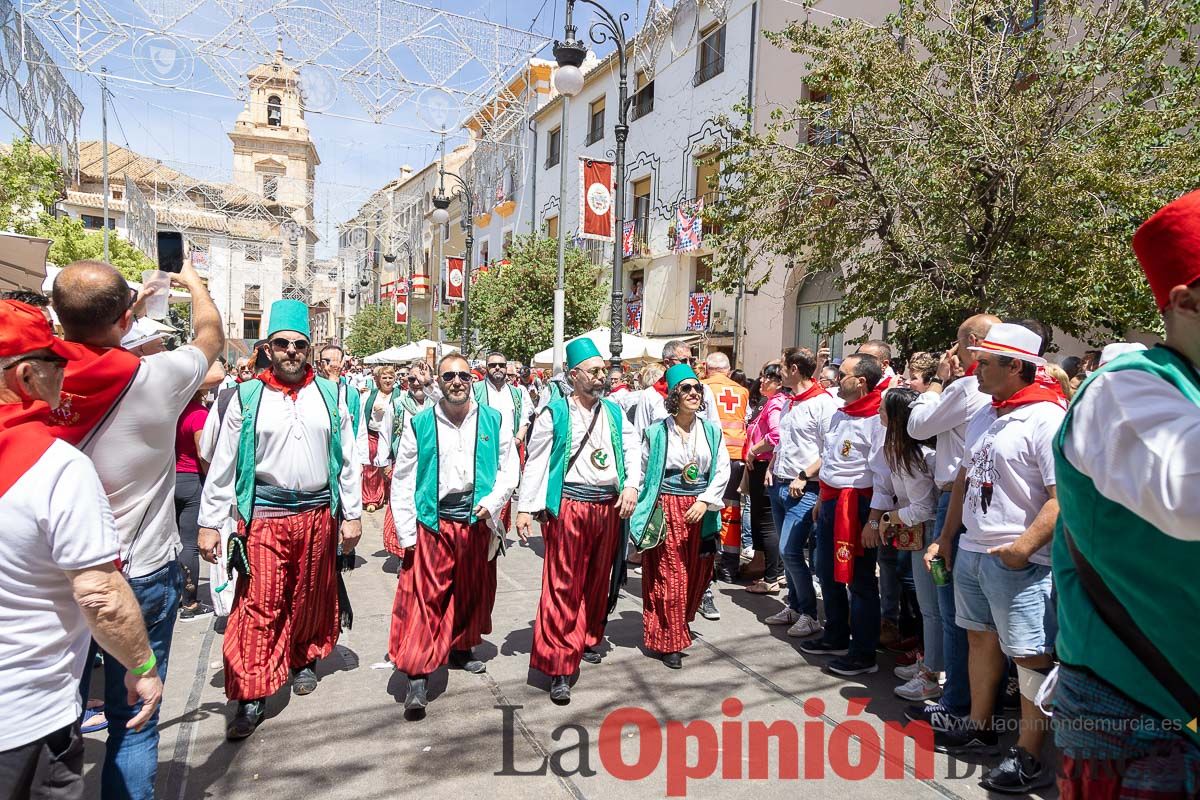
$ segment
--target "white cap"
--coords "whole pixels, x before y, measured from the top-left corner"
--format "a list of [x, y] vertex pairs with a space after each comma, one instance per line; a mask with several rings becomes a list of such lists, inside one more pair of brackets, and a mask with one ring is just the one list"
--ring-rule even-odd
[[1038, 355], [1042, 342], [1041, 336], [1022, 325], [1007, 323], [997, 323], [992, 326], [983, 342], [978, 346], [968, 347], [973, 351], [987, 352], [1039, 365], [1046, 365], [1046, 360]]
[[1146, 345], [1139, 343], [1118, 342], [1106, 345], [1102, 351], [1098, 366], [1103, 366], [1118, 357], [1127, 353], [1147, 350]]
[[160, 324], [148, 318], [140, 318], [135, 320], [129, 332], [122, 337], [121, 346], [126, 349], [132, 349], [140, 347], [153, 341], [166, 338], [166, 333]]

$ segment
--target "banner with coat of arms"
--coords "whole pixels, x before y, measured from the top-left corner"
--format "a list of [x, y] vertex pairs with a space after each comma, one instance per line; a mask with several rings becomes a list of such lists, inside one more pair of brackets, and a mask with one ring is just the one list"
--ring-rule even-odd
[[580, 157], [580, 217], [581, 223], [579, 238], [606, 241], [613, 241], [615, 225], [613, 209], [613, 162], [597, 161]]
[[640, 334], [642, 326], [642, 317], [643, 301], [631, 301], [626, 304], [626, 314], [627, 320], [626, 324], [629, 332], [633, 334]]
[[406, 324], [408, 320], [409, 308], [408, 300], [409, 298], [409, 291], [407, 281], [399, 281], [396, 286], [394, 296], [394, 320], [396, 324]]
[[446, 257], [445, 298], [447, 302], [461, 302], [464, 298], [466, 277], [465, 276], [465, 260], [461, 257]]
[[689, 309], [686, 330], [697, 332], [704, 332], [709, 330], [711, 326], [712, 294], [708, 293], [691, 293], [689, 297]]
[[630, 220], [623, 223], [622, 238], [622, 253], [625, 258], [633, 257], [635, 254], [635, 240], [636, 220]]
[[680, 204], [676, 211], [676, 252], [686, 252], [698, 249], [702, 246], [703, 234], [703, 212], [704, 202], [702, 197], [693, 202]]

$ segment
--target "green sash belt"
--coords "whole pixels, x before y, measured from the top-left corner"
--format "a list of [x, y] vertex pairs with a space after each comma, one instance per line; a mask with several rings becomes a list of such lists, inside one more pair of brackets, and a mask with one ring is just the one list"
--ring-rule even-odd
[[618, 496], [617, 488], [613, 486], [594, 486], [587, 484], [568, 482], [563, 484], [562, 496], [579, 502], [596, 503], [609, 503]]
[[328, 488], [315, 491], [290, 490], [266, 484], [258, 483], [255, 487], [255, 506], [289, 510], [298, 513], [316, 508], [327, 507], [331, 506], [331, 494]]
[[473, 509], [473, 492], [462, 492], [450, 494], [438, 501], [438, 518], [445, 520], [457, 522], [471, 522], [471, 513]]
[[688, 482], [683, 480], [682, 470], [674, 469], [667, 469], [662, 480], [660, 494], [695, 497], [704, 493], [708, 487], [708, 481], [706, 476], [701, 476], [697, 482]]

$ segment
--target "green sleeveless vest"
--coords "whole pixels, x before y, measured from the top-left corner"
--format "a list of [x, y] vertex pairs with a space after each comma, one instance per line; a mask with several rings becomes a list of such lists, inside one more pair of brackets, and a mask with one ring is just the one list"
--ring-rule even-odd
[[[265, 385], [260, 380], [251, 380], [238, 385], [238, 393], [243, 415], [235, 469], [235, 493], [238, 511], [243, 520], [250, 521], [253, 509], [256, 480], [256, 436], [257, 418]], [[325, 403], [330, 419], [330, 448], [327, 464], [332, 513], [336, 516], [340, 508], [340, 490], [339, 479], [343, 464], [338, 398], [339, 394], [338, 384], [318, 376], [313, 379]]]
[[[417, 443], [417, 460], [415, 505], [418, 521], [428, 529], [438, 530], [438, 506], [440, 482], [438, 432], [434, 406], [412, 416], [411, 423]], [[501, 413], [485, 406], [477, 407], [478, 415], [474, 456], [474, 485], [472, 510], [493, 490], [499, 466]], [[475, 523], [476, 517], [472, 512], [471, 523]]]
[[[1055, 651], [1064, 664], [1085, 667], [1161, 717], [1187, 723], [1191, 717], [1098, 616], [1081, 583], [1061, 529], [1065, 526], [1084, 559], [1092, 565], [1143, 632], [1183, 676], [1200, 676], [1200, 647], [1194, 634], [1195, 613], [1200, 607], [1200, 586], [1195, 579], [1196, 565], [1200, 563], [1200, 544], [1170, 537], [1127, 508], [1104, 497], [1089, 478], [1076, 470], [1062, 454], [1074, 418], [1070, 409], [1054, 442], [1058, 497], [1060, 512], [1052, 549], [1059, 629]], [[1149, 372], [1174, 387], [1190, 401], [1200, 407], [1200, 374], [1170, 349], [1161, 347], [1123, 356], [1088, 377], [1075, 396], [1071, 408], [1075, 408], [1097, 374], [1133, 370]], [[1146, 592], [1152, 586], [1169, 589], [1170, 596], [1165, 603], [1163, 592]], [[1180, 729], [1200, 744], [1200, 735], [1185, 726]]]
[[348, 410], [351, 416], [353, 431], [356, 437], [361, 423], [362, 411], [362, 398], [359, 392], [353, 387], [349, 385], [345, 378], [339, 378], [339, 385], [346, 389], [346, 398]]
[[[520, 428], [520, 421], [523, 416], [523, 395], [517, 387], [507, 385], [512, 397], [514, 411], [513, 418], [513, 432], [514, 438]], [[490, 407], [486, 379], [475, 384], [473, 388], [475, 399], [478, 404], [485, 407]]]
[[[644, 435], [649, 441], [649, 456], [643, 477], [643, 483], [635, 510], [630, 520], [630, 532], [632, 541], [639, 542], [659, 497], [661, 485], [666, 469], [667, 428], [665, 419], [652, 424], [646, 428]], [[710, 448], [710, 464], [708, 479], [710, 484], [715, 478], [719, 448], [723, 446], [720, 426], [698, 416], [695, 420], [701, 424]], [[701, 522], [701, 536], [706, 539], [716, 536], [720, 529], [720, 512], [709, 510]]]
[[[566, 399], [560, 397], [549, 404], [543, 411], [551, 414], [553, 436], [547, 487], [546, 509], [557, 518], [561, 509], [562, 492], [566, 474], [566, 465], [574, 450], [570, 412]], [[624, 416], [619, 406], [611, 401], [602, 398], [601, 404], [608, 416], [612, 449], [616, 463], [618, 479], [617, 492], [623, 491], [626, 476], [622, 435], [625, 422]]]

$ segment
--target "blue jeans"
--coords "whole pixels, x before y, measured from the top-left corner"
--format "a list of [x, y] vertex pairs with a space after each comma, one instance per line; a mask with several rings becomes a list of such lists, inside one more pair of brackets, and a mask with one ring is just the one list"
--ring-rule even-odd
[[[945, 586], [936, 586], [938, 611], [941, 618], [942, 640], [942, 652], [946, 676], [941, 703], [952, 713], [964, 715], [970, 711], [970, 693], [968, 663], [968, 645], [966, 632], [957, 625], [953, 573]], [[945, 491], [940, 494], [934, 530], [932, 536], [936, 538], [940, 533], [947, 515], [951, 492]], [[964, 529], [960, 528], [960, 536]]]
[[817, 492], [804, 492], [800, 498], [791, 498], [788, 485], [776, 483], [767, 489], [775, 524], [780, 533], [780, 552], [788, 581], [787, 596], [787, 606], [796, 612], [818, 618], [817, 604], [810, 567], [806, 559], [806, 552], [813, 529], [812, 510], [818, 499]]
[[884, 543], [878, 549], [879, 587], [881, 602], [881, 616], [894, 622], [898, 622], [900, 617], [901, 593], [900, 575], [898, 551], [891, 545]]
[[[102, 800], [153, 800], [157, 773], [159, 732], [157, 727], [160, 707], [139, 733], [126, 729], [126, 723], [136, 714], [141, 705], [131, 707], [127, 701], [127, 690], [124, 684], [126, 670], [114, 657], [106, 656], [104, 668], [105, 682], [105, 713], [109, 723], [107, 745], [101, 783]], [[130, 579], [129, 583], [140, 606], [152, 649], [156, 657], [159, 677], [165, 681], [170, 647], [183, 587], [183, 571], [178, 561], [172, 560], [169, 564], [146, 576]]]
[[[931, 671], [938, 672], [945, 670], [944, 645], [944, 637], [938, 599], [937, 587], [930, 572], [923, 563], [924, 550], [903, 552], [901, 557], [908, 556], [911, 569], [911, 580], [914, 585], [921, 614], [924, 646], [924, 663]], [[929, 533], [931, 529], [930, 523], [926, 522], [924, 526], [926, 533], [926, 544], [930, 543]]]
[[[867, 548], [862, 555], [854, 558], [852, 579], [849, 586], [834, 581], [834, 519], [837, 499], [821, 502], [820, 518], [817, 531], [817, 563], [826, 616], [824, 641], [839, 647], [848, 646], [850, 657], [874, 662], [879, 641], [881, 616], [878, 582], [876, 576], [877, 548]], [[860, 519], [866, 520], [869, 515], [869, 499], [862, 499], [859, 506]]]

